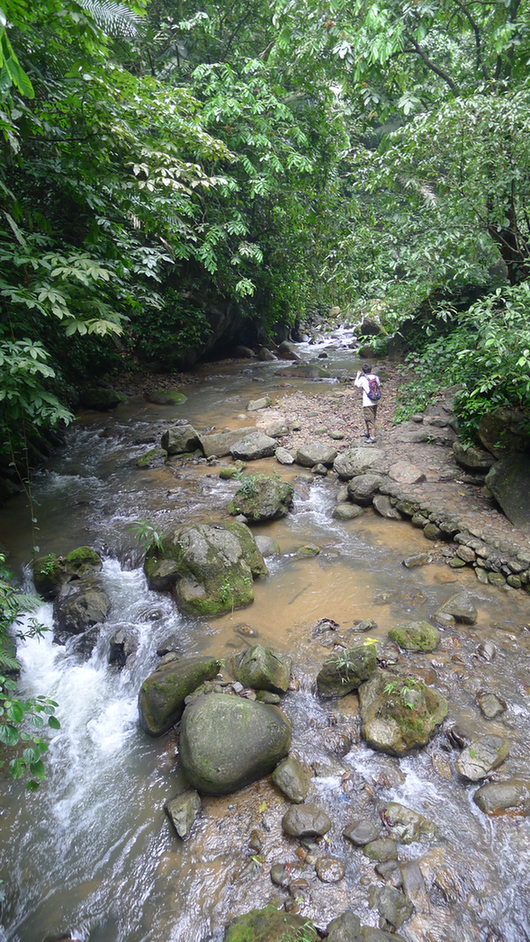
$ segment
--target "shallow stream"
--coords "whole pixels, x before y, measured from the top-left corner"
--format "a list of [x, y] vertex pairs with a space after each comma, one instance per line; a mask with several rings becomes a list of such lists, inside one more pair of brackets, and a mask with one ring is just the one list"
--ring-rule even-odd
[[[380, 882], [370, 861], [341, 837], [345, 825], [364, 815], [378, 823], [378, 802], [392, 798], [435, 820], [445, 840], [434, 844], [400, 845], [400, 859], [420, 859], [431, 899], [399, 933], [412, 942], [523, 942], [530, 939], [529, 896], [530, 883], [529, 824], [527, 818], [487, 818], [471, 801], [475, 788], [458, 780], [445, 729], [456, 723], [470, 735], [498, 731], [513, 744], [502, 773], [527, 775], [530, 722], [530, 601], [526, 594], [480, 585], [469, 570], [455, 572], [440, 562], [410, 571], [402, 566], [403, 557], [426, 549], [423, 535], [406, 523], [383, 520], [370, 511], [348, 524], [332, 519], [337, 485], [331, 479], [297, 482], [298, 469], [274, 468], [295, 482], [297, 500], [287, 519], [255, 529], [277, 539], [282, 555], [268, 560], [269, 575], [256, 584], [253, 606], [218, 618], [198, 619], [180, 615], [170, 598], [147, 590], [142, 568], [142, 552], [130, 528], [138, 520], [148, 520], [161, 531], [178, 522], [221, 519], [236, 484], [218, 479], [218, 468], [176, 459], [160, 470], [139, 470], [134, 464], [174, 418], [186, 417], [198, 428], [250, 425], [247, 402], [266, 392], [281, 395], [276, 363], [224, 364], [202, 371], [200, 381], [185, 388], [186, 404], [163, 408], [133, 397], [111, 415], [85, 413], [68, 433], [66, 447], [54, 456], [35, 483], [40, 553], [65, 553], [80, 545], [92, 545], [104, 555], [103, 580], [113, 606], [90, 658], [53, 643], [53, 632], [20, 646], [23, 690], [58, 700], [61, 729], [51, 737], [46, 781], [35, 795], [4, 779], [0, 799], [1, 878], [5, 881], [6, 901], [1, 910], [1, 942], [38, 942], [63, 934], [83, 942], [220, 942], [227, 921], [281, 893], [269, 880], [272, 862], [289, 862], [294, 876], [306, 881], [292, 905], [321, 928], [350, 906], [366, 925], [378, 925], [378, 912], [370, 907], [370, 884]], [[288, 804], [267, 779], [225, 798], [206, 798], [191, 838], [183, 844], [172, 832], [162, 806], [179, 790], [175, 735], [152, 741], [137, 726], [137, 697], [140, 684], [156, 665], [156, 647], [170, 634], [178, 635], [182, 656], [200, 652], [225, 657], [256, 640], [292, 656], [294, 684], [281, 705], [293, 721], [293, 751], [314, 770], [308, 799], [324, 806], [334, 825], [318, 852], [342, 859], [346, 877], [336, 884], [323, 884], [302, 860], [298, 842], [282, 835], [281, 818]], [[386, 631], [400, 621], [425, 619], [462, 585], [468, 590], [480, 615], [476, 627], [444, 630], [441, 646], [433, 655], [399, 656], [449, 699], [449, 718], [441, 732], [421, 754], [400, 760], [377, 754], [360, 743], [356, 695], [329, 702], [318, 701], [314, 693], [315, 675], [329, 651], [311, 632], [319, 618], [333, 619], [344, 631], [362, 619], [374, 618], [383, 653], [394, 656]], [[10, 553], [9, 566], [27, 580], [33, 538], [23, 496], [0, 512], [0, 540]], [[123, 625], [139, 644], [136, 658], [121, 673], [108, 663], [110, 637]], [[358, 368], [345, 332], [325, 341], [331, 366], [340, 372]], [[493, 690], [509, 704], [501, 719], [485, 721], [475, 702], [478, 689]], [[297, 546], [316, 542], [321, 554], [307, 560], [293, 556]], [[497, 653], [491, 663], [478, 656], [478, 644], [493, 640]], [[44, 604], [37, 617], [52, 629], [52, 606]], [[259, 831], [260, 853], [249, 846], [252, 830]], [[323, 344], [301, 351], [315, 359]], [[252, 470], [270, 470], [271, 462], [256, 462]], [[299, 380], [288, 381], [296, 388], [316, 388]], [[333, 383], [323, 382], [317, 390], [333, 392]]]

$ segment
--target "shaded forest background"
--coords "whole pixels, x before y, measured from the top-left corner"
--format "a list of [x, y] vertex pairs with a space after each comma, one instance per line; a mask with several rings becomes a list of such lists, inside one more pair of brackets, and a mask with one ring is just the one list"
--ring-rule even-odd
[[461, 425], [469, 440], [482, 413], [504, 404], [527, 413], [530, 396], [530, 121], [530, 10], [525, 0], [356, 0], [272, 0], [153, 0], [149, 3], [102, 0], [0, 0], [0, 394], [3, 454], [8, 462], [31, 452], [39, 435], [70, 420], [79, 388], [122, 369], [184, 370], [200, 359], [223, 356], [238, 343], [255, 344], [295, 336], [323, 320], [331, 306], [340, 306], [342, 320], [353, 324], [374, 315], [383, 329], [378, 351], [384, 355], [387, 334], [405, 333], [412, 363], [425, 387], [461, 383]]

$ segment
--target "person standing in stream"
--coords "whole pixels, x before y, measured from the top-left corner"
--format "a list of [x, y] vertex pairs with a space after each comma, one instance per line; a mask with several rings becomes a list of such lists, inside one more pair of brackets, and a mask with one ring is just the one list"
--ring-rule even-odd
[[381, 396], [380, 380], [378, 375], [372, 372], [370, 364], [364, 363], [361, 371], [358, 371], [354, 382], [356, 386], [362, 389], [362, 398], [363, 416], [366, 426], [366, 431], [361, 433], [361, 437], [366, 438], [369, 443], [376, 443], [375, 431], [377, 408], [378, 402]]

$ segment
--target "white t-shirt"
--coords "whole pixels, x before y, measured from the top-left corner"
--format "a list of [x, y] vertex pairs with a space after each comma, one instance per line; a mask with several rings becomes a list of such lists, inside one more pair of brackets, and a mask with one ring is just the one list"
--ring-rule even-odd
[[369, 374], [362, 373], [359, 377], [355, 379], [354, 384], [363, 390], [363, 398], [362, 403], [363, 407], [375, 406], [378, 403], [371, 400], [368, 395], [369, 385], [369, 381], [374, 378], [380, 386], [380, 380], [378, 375], [374, 373], [367, 373]]

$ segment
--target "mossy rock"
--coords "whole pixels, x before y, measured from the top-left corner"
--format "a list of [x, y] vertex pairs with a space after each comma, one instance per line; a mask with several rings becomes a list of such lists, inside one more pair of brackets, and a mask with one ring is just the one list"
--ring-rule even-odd
[[166, 463], [168, 456], [168, 452], [158, 446], [149, 450], [136, 460], [135, 465], [140, 469], [150, 469], [162, 467]]
[[271, 773], [290, 748], [292, 731], [289, 719], [277, 706], [226, 694], [209, 693], [198, 697], [184, 709], [180, 730], [180, 762], [189, 783], [202, 794], [217, 795], [231, 793]]
[[159, 405], [172, 405], [181, 404], [187, 401], [187, 397], [182, 393], [175, 390], [169, 390], [159, 389], [157, 390], [152, 390], [146, 393], [145, 397], [148, 402]]
[[241, 523], [234, 521], [226, 524], [181, 526], [164, 536], [161, 548], [153, 545], [147, 552], [144, 566], [150, 589], [173, 592], [181, 612], [199, 615], [212, 615], [227, 612], [250, 604], [254, 599], [253, 580], [267, 573], [266, 565], [249, 528]]
[[318, 693], [323, 697], [342, 697], [355, 690], [372, 676], [377, 666], [376, 645], [371, 643], [333, 654], [325, 661], [317, 676], [317, 685]]
[[242, 513], [251, 522], [256, 522], [279, 519], [287, 515], [292, 504], [294, 496], [294, 490], [292, 485], [278, 477], [259, 474], [243, 478], [240, 487], [228, 505], [227, 509], [228, 513], [234, 516]]
[[125, 396], [110, 388], [90, 388], [80, 391], [80, 402], [85, 407], [97, 411], [108, 411], [116, 408], [119, 404], [127, 401]]
[[435, 650], [440, 640], [440, 634], [438, 630], [427, 622], [423, 621], [419, 622], [411, 622], [407, 624], [394, 627], [390, 629], [388, 634], [390, 639], [397, 644], [403, 650], [418, 652], [431, 652]]
[[399, 677], [387, 672], [377, 671], [370, 680], [360, 686], [359, 691], [361, 705], [362, 735], [369, 746], [395, 756], [405, 755], [417, 748], [426, 745], [447, 714], [448, 706], [444, 697], [415, 677]]
[[154, 737], [160, 736], [174, 726], [181, 716], [184, 709], [185, 698], [199, 687], [207, 680], [213, 679], [221, 668], [221, 661], [215, 658], [198, 656], [179, 659], [157, 669], [142, 683], [138, 699], [140, 725], [145, 732]]
[[269, 905], [260, 910], [255, 909], [239, 917], [226, 929], [223, 942], [312, 942], [318, 939], [317, 933], [312, 923], [301, 916], [276, 909], [273, 905]]
[[36, 590], [42, 598], [49, 600], [56, 598], [63, 586], [70, 581], [90, 579], [99, 573], [102, 567], [102, 560], [98, 553], [89, 546], [81, 546], [65, 556], [51, 554], [35, 559], [33, 563], [33, 571]]

